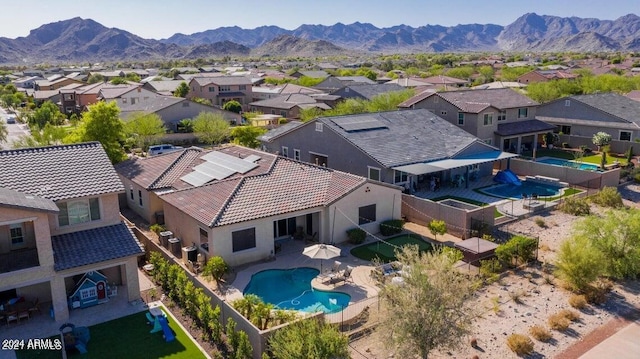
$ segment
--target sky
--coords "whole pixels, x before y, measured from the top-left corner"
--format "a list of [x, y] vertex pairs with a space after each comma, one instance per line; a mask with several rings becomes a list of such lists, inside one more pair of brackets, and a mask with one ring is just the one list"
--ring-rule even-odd
[[45, 24], [78, 17], [94, 20], [107, 27], [115, 27], [145, 38], [162, 39], [177, 33], [190, 34], [220, 27], [233, 26], [250, 29], [265, 25], [275, 25], [285, 29], [292, 30], [303, 24], [332, 25], [339, 22], [350, 24], [355, 22], [370, 23], [378, 27], [388, 27], [401, 24], [413, 26], [435, 25], [450, 26], [472, 23], [506, 25], [528, 12], [565, 17], [573, 16], [606, 20], [612, 20], [630, 13], [640, 15], [640, 0], [415, 0], [245, 0], [236, 2], [215, 0], [31, 0], [27, 2], [13, 1], [2, 4], [3, 17], [0, 21], [0, 37], [14, 38], [28, 35], [29, 31]]

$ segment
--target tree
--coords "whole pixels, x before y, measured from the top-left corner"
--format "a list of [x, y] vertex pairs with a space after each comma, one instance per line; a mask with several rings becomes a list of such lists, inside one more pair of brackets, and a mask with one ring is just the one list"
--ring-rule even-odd
[[7, 140], [8, 136], [8, 131], [7, 126], [4, 122], [0, 122], [0, 143], [4, 142]]
[[147, 151], [149, 145], [156, 143], [160, 136], [166, 133], [166, 129], [162, 120], [157, 114], [133, 113], [125, 124], [124, 129], [126, 134], [134, 139], [137, 146], [143, 149], [143, 151]]
[[187, 118], [188, 119], [183, 119], [178, 122], [177, 127], [177, 132], [184, 133], [192, 133], [193, 131], [193, 124], [192, 120]]
[[447, 230], [445, 221], [433, 219], [428, 225], [430, 232], [434, 235], [434, 239], [437, 239], [437, 235], [441, 235], [445, 234]]
[[592, 141], [594, 145], [598, 146], [598, 149], [609, 144], [611, 142], [612, 138], [613, 137], [609, 134], [601, 131], [593, 135]]
[[300, 320], [280, 329], [270, 336], [268, 340], [268, 347], [272, 358], [283, 359], [294, 359], [307, 358], [322, 359], [349, 358], [348, 343], [348, 338], [340, 332], [333, 326], [316, 319], [308, 319], [306, 320]]
[[126, 84], [130, 81], [127, 78], [123, 77], [115, 77], [111, 79], [110, 83], [114, 85], [125, 84]]
[[231, 129], [231, 137], [233, 138], [233, 142], [240, 145], [251, 148], [257, 148], [260, 144], [258, 137], [266, 133], [268, 131], [265, 129], [260, 127], [248, 125], [249, 126], [237, 126]]
[[175, 90], [173, 94], [176, 97], [180, 97], [185, 98], [189, 92], [189, 87], [185, 81], [181, 82]]
[[213, 256], [208, 260], [203, 269], [202, 273], [205, 277], [213, 279], [218, 283], [220, 282], [223, 277], [228, 271], [229, 267], [222, 257], [218, 256]]
[[52, 125], [48, 122], [41, 130], [34, 126], [30, 128], [30, 135], [24, 135], [19, 137], [18, 140], [14, 141], [12, 145], [15, 148], [39, 147], [62, 144], [67, 134], [67, 133], [63, 127]]
[[361, 67], [356, 71], [356, 75], [361, 76], [367, 77], [369, 79], [376, 82], [377, 76], [376, 72], [369, 68]]
[[193, 120], [193, 130], [200, 141], [210, 145], [215, 145], [220, 143], [226, 139], [229, 135], [230, 129], [230, 125], [221, 115], [208, 112], [202, 112]]
[[222, 109], [228, 111], [236, 113], [240, 113], [242, 110], [242, 106], [238, 101], [232, 100], [231, 101], [227, 101], [222, 107]]
[[92, 84], [101, 82], [105, 82], [105, 77], [101, 74], [93, 74], [88, 77], [87, 82], [88, 84]]
[[31, 127], [35, 127], [38, 129], [43, 129], [47, 123], [48, 124], [58, 126], [64, 124], [65, 119], [65, 115], [61, 113], [57, 105], [56, 105], [50, 101], [45, 101], [41, 106], [28, 116], [27, 122]]
[[107, 103], [105, 102], [98, 102], [90, 106], [87, 112], [83, 113], [81, 123], [72, 134], [65, 139], [65, 142], [76, 142], [97, 141], [101, 143], [113, 165], [125, 159], [125, 153], [120, 143], [124, 141], [124, 123], [119, 117], [120, 111], [115, 101]]
[[402, 286], [390, 282], [382, 288], [381, 294], [387, 309], [380, 326], [382, 339], [390, 347], [395, 347], [399, 349], [398, 357], [414, 357], [416, 353], [422, 358], [426, 358], [431, 351], [437, 348], [452, 349], [461, 343], [460, 339], [469, 333], [469, 326], [473, 317], [472, 309], [466, 302], [474, 293], [474, 283], [470, 277], [453, 268], [455, 257], [440, 250], [430, 252], [420, 253], [417, 246], [405, 246], [396, 255], [403, 268], [407, 268]]
[[562, 243], [559, 250], [556, 264], [556, 276], [565, 282], [570, 289], [579, 292], [584, 290], [603, 273], [602, 267], [602, 263], [605, 259], [602, 254], [591, 242], [587, 237], [580, 236], [569, 238]]

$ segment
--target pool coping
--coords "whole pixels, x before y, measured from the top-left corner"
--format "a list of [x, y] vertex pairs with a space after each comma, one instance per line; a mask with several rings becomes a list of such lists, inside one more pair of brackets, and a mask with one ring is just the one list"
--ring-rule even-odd
[[[588, 162], [583, 162], [555, 157], [547, 156], [543, 156], [545, 157], [536, 158], [535, 162], [553, 166], [562, 167], [566, 167], [578, 170], [593, 172], [602, 172], [600, 168], [601, 167], [596, 164], [595, 164]], [[546, 159], [550, 159], [568, 162], [573, 163], [575, 163], [579, 165], [578, 167], [568, 166], [564, 166], [562, 165], [549, 163], [541, 162], [541, 160], [543, 161]], [[580, 166], [581, 165], [595, 166], [596, 168], [595, 170], [589, 169], [585, 169], [579, 168]]]

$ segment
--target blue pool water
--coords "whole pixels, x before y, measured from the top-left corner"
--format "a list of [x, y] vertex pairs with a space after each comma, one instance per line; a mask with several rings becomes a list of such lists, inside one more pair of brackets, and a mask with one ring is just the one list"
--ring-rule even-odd
[[481, 191], [493, 196], [508, 198], [521, 199], [523, 194], [530, 196], [534, 193], [540, 197], [556, 196], [560, 194], [563, 187], [551, 184], [527, 181], [522, 181], [520, 186], [512, 184], [502, 184], [482, 189]]
[[595, 164], [587, 163], [583, 163], [555, 158], [546, 157], [536, 160], [536, 162], [542, 163], [559, 166], [575, 168], [580, 170], [597, 171], [599, 170], [599, 166]]
[[348, 305], [351, 298], [348, 294], [340, 292], [326, 291], [319, 290], [311, 288], [311, 281], [318, 275], [320, 271], [314, 268], [302, 267], [303, 268], [286, 269], [277, 269], [261, 271], [253, 275], [249, 283], [244, 290], [244, 294], [254, 294], [260, 297], [264, 302], [272, 304], [281, 309], [289, 309], [310, 312], [322, 311], [325, 313], [333, 313], [338, 312]]

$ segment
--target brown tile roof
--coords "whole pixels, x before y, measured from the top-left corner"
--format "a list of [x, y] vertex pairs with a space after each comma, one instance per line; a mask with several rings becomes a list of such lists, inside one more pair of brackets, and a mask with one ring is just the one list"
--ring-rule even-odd
[[508, 88], [502, 89], [472, 90], [450, 91], [436, 93], [440, 97], [466, 112], [477, 113], [489, 106], [495, 107], [499, 109], [504, 109], [522, 107], [535, 106], [539, 104], [524, 95]]
[[278, 157], [269, 173], [234, 178], [217, 182], [204, 186], [162, 195], [164, 200], [205, 224], [214, 227], [262, 218], [322, 206], [328, 205], [366, 182], [365, 178], [327, 168]]

